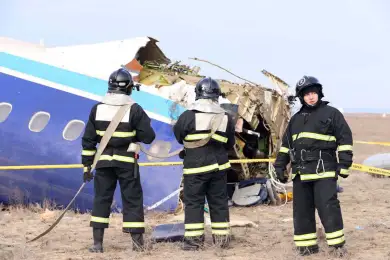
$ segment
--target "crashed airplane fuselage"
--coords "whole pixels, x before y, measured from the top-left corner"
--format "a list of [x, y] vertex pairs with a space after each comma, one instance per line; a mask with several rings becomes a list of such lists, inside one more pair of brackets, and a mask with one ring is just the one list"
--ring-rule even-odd
[[[235, 83], [224, 80], [218, 80], [222, 89], [224, 97], [219, 100], [221, 104], [228, 112], [232, 112], [235, 117], [236, 125], [236, 145], [233, 150], [229, 152], [230, 159], [266, 159], [275, 157], [280, 145], [280, 141], [286, 127], [291, 116], [291, 109], [287, 94], [288, 86], [283, 80], [264, 70], [262, 72], [278, 88], [274, 89], [267, 88], [261, 85], [250, 82], [242, 84]], [[139, 82], [158, 91], [158, 93], [175, 102], [172, 108], [172, 118], [178, 116], [174, 109], [179, 105], [186, 108], [195, 101], [194, 85], [205, 76], [199, 74], [199, 67], [191, 68], [185, 65], [151, 62], [146, 62], [143, 65], [138, 78]], [[268, 174], [268, 162], [232, 164], [233, 168], [229, 173], [229, 181], [234, 181], [243, 180], [259, 176], [264, 176]]]
[[[5, 166], [36, 165], [60, 165], [56, 168], [44, 168], [20, 170], [16, 167], [0, 172], [0, 203], [41, 203], [46, 200], [53, 201], [57, 205], [65, 205], [70, 201], [82, 182], [82, 168], [67, 167], [81, 162], [81, 136], [88, 118], [91, 107], [103, 97], [107, 90], [107, 80], [111, 72], [122, 66], [126, 67], [141, 85], [141, 91], [135, 91], [131, 97], [145, 109], [152, 121], [152, 126], [156, 132], [156, 140], [150, 145], [144, 146], [152, 151], [160, 144], [169, 144], [163, 148], [173, 151], [181, 147], [173, 136], [172, 125], [178, 117], [194, 99], [194, 84], [203, 77], [199, 74], [199, 68], [189, 68], [170, 61], [157, 46], [155, 39], [148, 37], [140, 37], [131, 39], [93, 44], [49, 48], [5, 38], [0, 38], [0, 84], [2, 88], [2, 94], [0, 98], [0, 165]], [[246, 84], [237, 84], [221, 80], [220, 83], [226, 98], [220, 99], [228, 109], [230, 103], [233, 110], [238, 108], [237, 127], [237, 145], [230, 153], [230, 159], [245, 158], [265, 158], [274, 157], [280, 145], [280, 139], [290, 117], [290, 107], [283, 90], [287, 84], [264, 70], [264, 74], [278, 84], [280, 90], [271, 90], [260, 85]], [[175, 210], [179, 201], [178, 190], [181, 184], [182, 166], [145, 166], [140, 168], [141, 182], [143, 187], [145, 207], [167, 211]], [[267, 173], [267, 163], [254, 163], [252, 164], [234, 164], [229, 174], [229, 181], [246, 179]], [[82, 211], [91, 209], [93, 197], [93, 182], [90, 182], [75, 201], [74, 207]], [[120, 192], [118, 188], [115, 193], [113, 208], [121, 208]], [[157, 161], [141, 153], [139, 162]], [[178, 155], [161, 161], [182, 162]], [[261, 134], [260, 136], [249, 134], [247, 129]], [[170, 195], [169, 199], [162, 200]]]

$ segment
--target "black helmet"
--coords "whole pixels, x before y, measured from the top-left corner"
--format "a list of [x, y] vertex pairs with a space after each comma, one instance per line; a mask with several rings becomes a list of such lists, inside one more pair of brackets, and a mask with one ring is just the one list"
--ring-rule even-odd
[[317, 78], [310, 76], [304, 76], [297, 82], [296, 87], [296, 96], [300, 98], [300, 99], [303, 98], [303, 95], [302, 95], [305, 89], [307, 89], [311, 87], [316, 87], [318, 90], [319, 99], [323, 98], [324, 96], [322, 90], [322, 85]]
[[210, 77], [201, 80], [196, 84], [195, 91], [196, 95], [195, 100], [202, 99], [217, 99], [218, 101], [219, 96], [222, 96], [221, 90], [218, 82]]
[[134, 84], [132, 77], [129, 71], [125, 70], [127, 69], [120, 68], [112, 73], [109, 78], [108, 85], [108, 92], [113, 93], [123, 94], [130, 95], [132, 91]]

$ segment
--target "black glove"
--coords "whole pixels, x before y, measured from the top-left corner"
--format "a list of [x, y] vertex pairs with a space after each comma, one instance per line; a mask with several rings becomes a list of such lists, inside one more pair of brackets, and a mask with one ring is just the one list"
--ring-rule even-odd
[[84, 168], [83, 181], [86, 182], [90, 182], [93, 178], [94, 177], [91, 171], [91, 166], [85, 166]]
[[338, 168], [336, 171], [336, 173], [337, 175], [343, 177], [341, 178], [346, 178], [350, 175], [346, 174], [348, 175], [344, 174], [341, 174], [341, 168]]
[[184, 158], [186, 154], [185, 150], [181, 150], [183, 151], [180, 151], [179, 155], [180, 159], [184, 159]]
[[283, 170], [279, 168], [275, 168], [277, 179], [282, 183], [286, 183], [288, 179], [289, 178], [284, 175], [284, 170]]

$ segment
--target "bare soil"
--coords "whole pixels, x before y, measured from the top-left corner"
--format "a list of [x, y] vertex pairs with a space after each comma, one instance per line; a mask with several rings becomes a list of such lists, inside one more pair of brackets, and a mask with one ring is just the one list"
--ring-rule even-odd
[[[224, 250], [217, 249], [211, 245], [211, 234], [207, 233], [206, 246], [204, 250], [197, 252], [185, 252], [180, 249], [180, 243], [154, 243], [152, 248], [142, 253], [136, 253], [131, 250], [130, 236], [121, 232], [122, 215], [113, 213], [110, 226], [106, 231], [104, 243], [105, 254], [94, 254], [87, 251], [92, 242], [92, 233], [89, 224], [89, 215], [69, 212], [55, 229], [38, 241], [26, 245], [26, 239], [30, 239], [39, 234], [52, 224], [61, 211], [45, 209], [39, 206], [23, 207], [1, 208], [0, 215], [0, 259], [62, 259], [66, 260], [85, 259], [168, 259], [172, 260], [187, 259], [302, 259], [294, 251], [293, 236], [292, 206], [290, 202], [284, 206], [261, 206], [245, 208], [231, 208], [231, 214], [245, 216], [256, 223], [259, 227], [234, 227], [232, 231], [234, 236], [230, 249]], [[390, 259], [390, 178], [375, 178], [365, 173], [354, 171], [348, 179], [342, 179], [341, 184], [344, 188], [344, 192], [339, 195], [343, 214], [347, 244], [349, 255], [344, 259]], [[361, 115], [351, 114], [346, 117], [354, 133], [354, 139], [364, 141], [390, 141], [390, 118], [383, 118], [379, 115]], [[377, 153], [390, 152], [390, 147], [364, 144], [356, 144], [354, 148], [355, 162], [360, 163], [369, 156]], [[173, 214], [150, 213], [145, 216], [149, 227], [146, 234], [146, 242], [151, 245], [150, 236], [152, 227], [158, 223], [165, 223]], [[324, 238], [322, 227], [317, 217], [320, 239], [321, 252], [315, 256], [305, 257], [305, 259], [335, 259], [329, 254]]]

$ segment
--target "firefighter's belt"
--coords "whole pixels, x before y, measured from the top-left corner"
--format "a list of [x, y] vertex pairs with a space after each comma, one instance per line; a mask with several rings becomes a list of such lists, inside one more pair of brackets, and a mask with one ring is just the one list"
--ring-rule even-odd
[[331, 150], [321, 150], [313, 151], [302, 149], [301, 150], [297, 150], [295, 153], [295, 157], [296, 161], [306, 162], [313, 161], [319, 161], [317, 160], [322, 159], [325, 161], [333, 161], [335, 157], [335, 152]]

